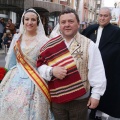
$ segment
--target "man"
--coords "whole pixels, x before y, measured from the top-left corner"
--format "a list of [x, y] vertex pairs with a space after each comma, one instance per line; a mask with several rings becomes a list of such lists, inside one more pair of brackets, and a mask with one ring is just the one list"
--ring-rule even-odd
[[101, 98], [98, 108], [94, 110], [91, 110], [90, 117], [91, 119], [95, 120], [95, 116], [97, 109], [102, 111], [103, 112], [109, 115], [110, 115], [109, 119], [111, 120], [111, 115], [114, 119], [112, 120], [116, 120], [115, 118], [119, 118], [120, 120], [120, 109], [119, 111], [120, 105], [120, 95], [119, 91], [120, 87], [120, 67], [119, 63], [120, 59], [120, 45], [119, 47], [120, 39], [120, 30], [118, 27], [111, 24], [110, 25], [111, 16], [111, 12], [109, 8], [103, 7], [105, 8], [101, 8], [99, 13], [98, 20], [98, 24], [92, 25], [85, 29], [82, 33], [84, 35], [94, 41], [99, 47], [102, 57], [105, 69], [107, 81], [107, 87], [105, 93]]
[[[106, 79], [104, 71], [104, 69], [101, 56], [99, 51], [96, 45], [90, 40], [82, 35], [78, 33], [79, 23], [79, 18], [75, 11], [71, 9], [67, 9], [60, 13], [59, 21], [60, 27], [57, 28], [61, 31], [57, 33], [61, 33], [60, 35], [50, 40], [44, 45], [40, 51], [39, 60], [38, 58], [37, 64], [39, 73], [41, 74], [43, 78], [49, 81], [48, 84], [50, 91], [51, 98], [52, 102], [51, 107], [52, 105], [52, 109], [55, 119], [56, 120], [86, 120], [87, 118], [87, 111], [88, 107], [91, 108], [95, 108], [98, 106], [100, 97], [101, 96], [103, 95], [106, 88]], [[89, 84], [93, 87], [90, 98], [89, 97], [90, 92], [89, 89]], [[58, 31], [57, 29], [55, 30]]]
[[2, 49], [2, 38], [4, 31], [5, 27], [4, 18], [0, 18], [0, 49]]
[[12, 35], [14, 35], [16, 31], [15, 25], [12, 23], [12, 19], [8, 19], [8, 22], [6, 28], [7, 29], [11, 31]]

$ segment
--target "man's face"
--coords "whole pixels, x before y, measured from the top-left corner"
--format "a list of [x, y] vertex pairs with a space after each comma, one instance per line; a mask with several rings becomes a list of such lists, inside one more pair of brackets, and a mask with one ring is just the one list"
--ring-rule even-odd
[[61, 31], [63, 36], [67, 39], [67, 38], [72, 39], [77, 32], [79, 27], [79, 24], [74, 14], [75, 13], [66, 13], [68, 14], [64, 14], [60, 16], [60, 22], [59, 20], [60, 24], [60, 31]]
[[101, 9], [99, 13], [98, 21], [99, 25], [103, 27], [110, 23], [111, 17], [109, 10], [105, 9]]

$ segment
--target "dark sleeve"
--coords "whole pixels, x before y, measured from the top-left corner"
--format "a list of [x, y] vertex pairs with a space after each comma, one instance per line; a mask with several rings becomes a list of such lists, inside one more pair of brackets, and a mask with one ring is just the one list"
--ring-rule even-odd
[[91, 34], [92, 34], [98, 29], [99, 25], [97, 24], [92, 25], [88, 26], [86, 29], [85, 28], [81, 34], [89, 38]]
[[120, 29], [118, 29], [116, 35], [116, 43], [120, 43]]
[[113, 35], [111, 35], [111, 37], [110, 42], [115, 43], [120, 43], [120, 28], [119, 28], [115, 30]]
[[88, 32], [88, 28], [84, 29], [81, 33], [82, 35], [87, 36]]
[[90, 36], [93, 32], [95, 30], [91, 27], [93, 26], [89, 26], [80, 33], [88, 38], [90, 38]]
[[4, 44], [8, 44], [8, 38], [6, 36], [4, 39], [4, 43], [3, 41]]

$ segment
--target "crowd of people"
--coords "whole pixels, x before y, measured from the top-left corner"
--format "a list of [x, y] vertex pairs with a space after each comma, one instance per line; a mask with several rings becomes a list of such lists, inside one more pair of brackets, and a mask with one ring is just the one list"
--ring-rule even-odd
[[[49, 38], [45, 34], [44, 28], [39, 15], [35, 9], [32, 8], [25, 10], [22, 16], [19, 31], [19, 32], [12, 40], [12, 36], [16, 33], [10, 18], [6, 25], [1, 22], [2, 27], [1, 31], [6, 29], [6, 34], [4, 40], [4, 44], [9, 41], [9, 50], [7, 53], [5, 66], [8, 70], [0, 85], [0, 119], [3, 120], [87, 120], [88, 109], [91, 109], [91, 112], [89, 116], [89, 120], [102, 120], [102, 116], [97, 116], [97, 112], [98, 110], [109, 115], [108, 120], [120, 120], [120, 114], [119, 110], [120, 104], [120, 96], [119, 92], [120, 86], [119, 78], [120, 70], [119, 72], [120, 64], [119, 65], [120, 57], [120, 28], [110, 24], [111, 12], [109, 8], [101, 8], [99, 14], [98, 20], [98, 24], [92, 25], [86, 28], [80, 34], [79, 31], [80, 23], [79, 18], [75, 10], [68, 8], [62, 11], [59, 16], [59, 22], [57, 26], [53, 29]], [[5, 36], [2, 34], [5, 32], [1, 32], [1, 36]]]
[[9, 47], [13, 37], [16, 32], [16, 29], [15, 24], [12, 23], [12, 19], [8, 19], [7, 23], [6, 24], [4, 18], [0, 18], [0, 49], [3, 49], [3, 46], [6, 46], [8, 49]]

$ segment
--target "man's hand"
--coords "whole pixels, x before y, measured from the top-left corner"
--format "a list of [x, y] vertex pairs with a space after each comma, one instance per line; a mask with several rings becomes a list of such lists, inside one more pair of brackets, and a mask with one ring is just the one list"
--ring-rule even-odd
[[89, 108], [94, 109], [98, 106], [99, 102], [100, 101], [91, 97], [90, 98], [87, 105]]
[[53, 76], [54, 76], [59, 79], [62, 80], [64, 77], [65, 79], [65, 77], [67, 74], [67, 69], [66, 71], [65, 67], [56, 66], [54, 67], [53, 68]]

